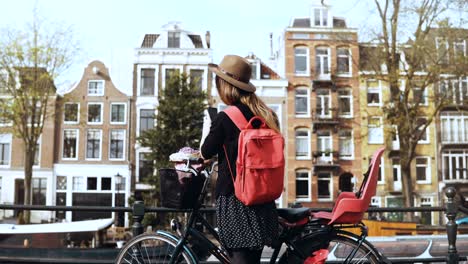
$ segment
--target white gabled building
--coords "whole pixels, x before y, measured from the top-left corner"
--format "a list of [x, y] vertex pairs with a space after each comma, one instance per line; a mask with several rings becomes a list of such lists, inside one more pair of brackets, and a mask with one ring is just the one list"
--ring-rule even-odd
[[186, 73], [187, 75], [200, 78], [199, 84], [203, 90], [208, 91], [211, 89], [212, 77], [208, 70], [208, 63], [212, 63], [212, 51], [210, 47], [210, 34], [208, 30], [206, 33], [197, 33], [188, 31], [182, 27], [181, 23], [177, 22], [170, 22], [161, 28], [159, 32], [152, 34], [145, 34], [141, 46], [135, 49], [135, 56], [133, 78], [133, 93], [134, 107], [132, 111], [132, 119], [135, 120], [132, 125], [132, 134], [131, 139], [133, 143], [132, 155], [131, 160], [135, 186], [135, 191], [139, 192], [151, 187], [143, 183], [146, 175], [153, 173], [152, 166], [152, 161], [148, 161], [145, 156], [150, 150], [139, 145], [136, 139], [142, 132], [150, 128], [154, 127], [155, 123], [154, 117], [158, 106], [158, 96], [165, 86], [166, 81], [173, 72]]

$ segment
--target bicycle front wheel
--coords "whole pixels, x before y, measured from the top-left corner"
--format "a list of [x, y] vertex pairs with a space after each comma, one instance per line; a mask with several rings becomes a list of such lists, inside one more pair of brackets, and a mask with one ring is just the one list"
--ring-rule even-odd
[[[172, 256], [178, 241], [168, 237], [156, 234], [144, 234], [136, 237], [128, 242], [121, 250], [116, 260], [116, 264], [165, 264], [170, 262]], [[180, 263], [195, 264], [196, 261], [188, 250], [183, 248], [174, 263]]]

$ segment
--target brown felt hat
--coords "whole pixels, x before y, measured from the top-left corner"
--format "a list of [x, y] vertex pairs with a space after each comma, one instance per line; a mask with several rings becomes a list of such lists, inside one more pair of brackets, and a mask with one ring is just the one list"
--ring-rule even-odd
[[219, 65], [212, 63], [208, 64], [210, 70], [214, 72], [218, 76], [229, 83], [238, 88], [245, 91], [250, 92], [255, 92], [256, 88], [250, 81], [252, 69], [248, 61], [241, 57], [236, 55], [226, 55], [223, 59]]

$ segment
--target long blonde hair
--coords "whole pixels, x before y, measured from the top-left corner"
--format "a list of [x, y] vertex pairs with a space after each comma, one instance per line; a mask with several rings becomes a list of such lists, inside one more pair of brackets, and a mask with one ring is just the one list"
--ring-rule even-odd
[[265, 121], [267, 126], [272, 129], [279, 133], [281, 133], [278, 125], [278, 121], [276, 116], [272, 110], [259, 98], [257, 97], [255, 93], [247, 92], [237, 88], [228, 82], [217, 76], [216, 77], [216, 84], [218, 93], [221, 99], [225, 104], [229, 105], [233, 105], [240, 102], [248, 106], [254, 115], [262, 117]]

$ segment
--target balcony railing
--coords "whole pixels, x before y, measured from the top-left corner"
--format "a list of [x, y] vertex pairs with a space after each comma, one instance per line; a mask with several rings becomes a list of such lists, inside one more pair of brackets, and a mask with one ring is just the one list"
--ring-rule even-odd
[[316, 132], [317, 128], [321, 126], [321, 125], [328, 126], [332, 125], [334, 129], [335, 133], [336, 133], [338, 128], [337, 126], [340, 122], [339, 123], [338, 113], [337, 109], [333, 108], [328, 109], [328, 111], [324, 110], [326, 109], [317, 108], [316, 107], [316, 111], [312, 111], [312, 118], [313, 132]]

